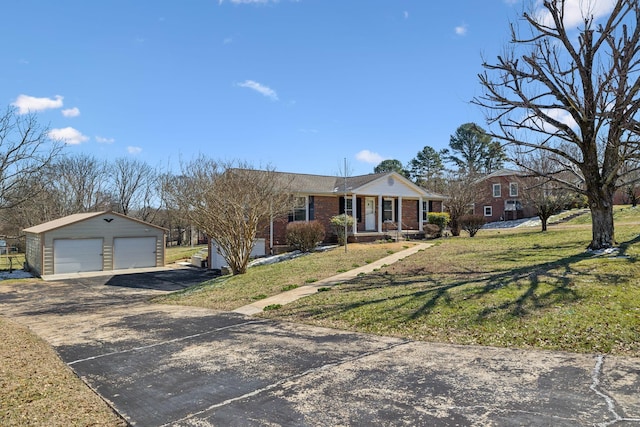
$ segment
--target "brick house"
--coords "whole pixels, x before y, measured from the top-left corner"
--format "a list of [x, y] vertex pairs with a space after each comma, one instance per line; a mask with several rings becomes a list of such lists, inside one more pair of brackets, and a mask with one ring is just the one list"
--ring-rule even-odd
[[318, 221], [324, 226], [326, 234], [325, 242], [335, 242], [337, 237], [330, 222], [332, 217], [346, 212], [356, 218], [353, 226], [349, 231], [349, 241], [373, 241], [387, 236], [396, 237], [423, 236], [423, 224], [427, 222], [427, 214], [431, 211], [441, 212], [444, 196], [436, 194], [416, 185], [405, 177], [395, 172], [389, 172], [348, 177], [341, 177], [277, 172], [292, 194], [292, 209], [286, 217], [273, 218], [265, 228], [258, 231], [257, 237], [265, 240], [265, 253], [273, 253], [286, 246], [286, 227], [289, 222], [298, 221]]
[[522, 173], [516, 170], [502, 169], [487, 175], [479, 180], [482, 189], [478, 192], [479, 198], [474, 204], [473, 209], [473, 214], [484, 216], [486, 222], [520, 219], [536, 216], [535, 208], [529, 205], [524, 201], [521, 193], [523, 185], [522, 184], [523, 178]]

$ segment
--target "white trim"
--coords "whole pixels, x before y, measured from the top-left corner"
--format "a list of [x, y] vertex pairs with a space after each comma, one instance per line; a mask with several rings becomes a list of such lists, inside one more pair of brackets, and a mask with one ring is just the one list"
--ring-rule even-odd
[[492, 206], [490, 205], [485, 205], [483, 208], [483, 212], [485, 217], [489, 217], [493, 216], [492, 210]]
[[[498, 198], [501, 197], [501, 184], [499, 183], [496, 183], [492, 184], [492, 195], [494, 198]], [[496, 196], [496, 189], [498, 190], [498, 194]]]

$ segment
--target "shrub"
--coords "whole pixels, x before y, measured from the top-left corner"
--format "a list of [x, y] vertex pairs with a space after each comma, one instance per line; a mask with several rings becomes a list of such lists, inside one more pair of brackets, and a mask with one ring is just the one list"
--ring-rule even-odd
[[[353, 216], [343, 214], [334, 216], [330, 219], [330, 223], [331, 223], [337, 236], [339, 246], [345, 245], [346, 240], [347, 238], [348, 230], [352, 228], [354, 223], [354, 219]], [[345, 222], [346, 224], [347, 233], [345, 235]]]
[[310, 252], [325, 238], [325, 231], [323, 225], [316, 221], [303, 222], [292, 222], [287, 225], [286, 232], [286, 240], [288, 245], [303, 252]]
[[436, 225], [439, 227], [440, 233], [446, 228], [450, 221], [450, 217], [449, 213], [445, 212], [428, 212], [428, 223]]
[[430, 223], [428, 223], [423, 225], [423, 230], [425, 234], [426, 237], [432, 238], [436, 238], [441, 237], [442, 233], [442, 230], [438, 225]]
[[485, 218], [481, 215], [465, 215], [460, 217], [458, 221], [459, 221], [460, 228], [468, 232], [470, 237], [474, 237], [477, 233], [482, 227], [485, 223]]

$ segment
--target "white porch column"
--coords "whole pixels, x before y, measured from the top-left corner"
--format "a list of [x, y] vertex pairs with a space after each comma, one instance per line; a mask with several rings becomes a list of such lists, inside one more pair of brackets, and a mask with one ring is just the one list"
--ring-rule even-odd
[[398, 227], [398, 231], [402, 231], [402, 196], [399, 196], [398, 199], [398, 216], [397, 221]]
[[352, 215], [354, 220], [352, 228], [352, 231], [353, 235], [357, 235], [357, 199], [356, 194], [352, 194]]
[[381, 233], [383, 232], [382, 211], [383, 213], [383, 200], [382, 195], [378, 195], [378, 207], [377, 212], [378, 222], [377, 220], [378, 226], [378, 232]]
[[419, 197], [419, 212], [418, 216], [419, 220], [418, 223], [419, 227], [419, 231], [423, 231], [423, 213], [424, 215], [423, 208], [423, 201], [422, 197]]

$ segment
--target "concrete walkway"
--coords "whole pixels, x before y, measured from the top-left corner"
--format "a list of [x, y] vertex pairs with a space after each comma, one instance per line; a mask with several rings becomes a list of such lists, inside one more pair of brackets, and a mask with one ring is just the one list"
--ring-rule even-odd
[[420, 243], [407, 249], [395, 253], [376, 261], [343, 273], [308, 284], [299, 287], [259, 301], [235, 309], [234, 312], [246, 315], [253, 315], [262, 312], [266, 306], [274, 304], [287, 304], [306, 296], [314, 294], [321, 288], [336, 285], [354, 279], [360, 275], [370, 273], [386, 265], [392, 264], [402, 259], [433, 246], [433, 243]]

